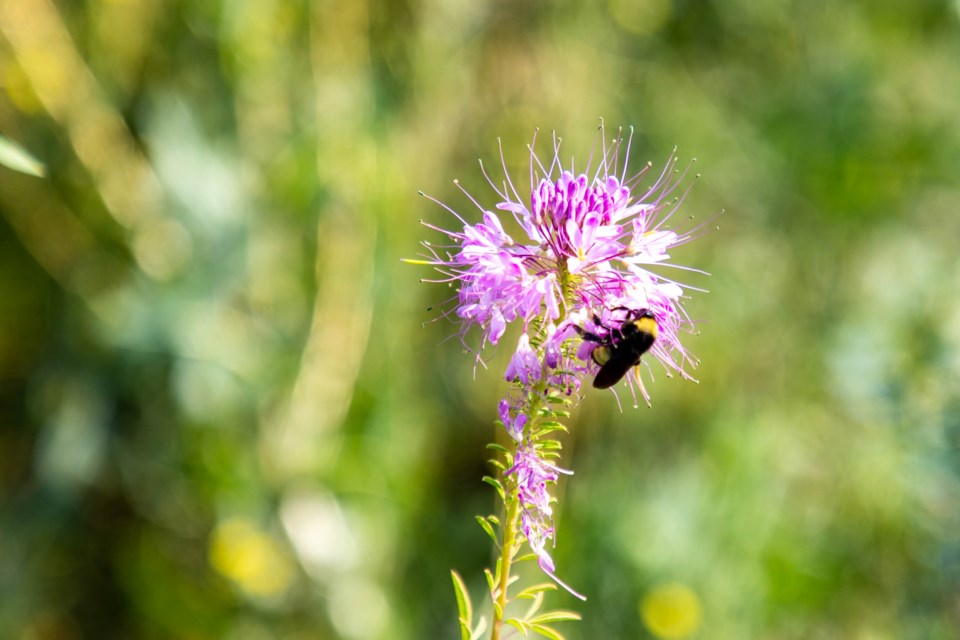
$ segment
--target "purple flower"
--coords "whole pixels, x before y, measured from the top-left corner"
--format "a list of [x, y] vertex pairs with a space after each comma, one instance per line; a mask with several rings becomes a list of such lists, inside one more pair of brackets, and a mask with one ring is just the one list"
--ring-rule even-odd
[[527, 386], [533, 381], [539, 380], [541, 376], [542, 366], [537, 354], [531, 347], [528, 333], [522, 333], [517, 348], [505, 372], [505, 380], [510, 381], [518, 380], [523, 386]]
[[555, 569], [552, 559], [546, 549], [546, 542], [554, 538], [555, 533], [552, 523], [552, 514], [551, 499], [546, 485], [556, 483], [560, 470], [544, 461], [529, 444], [519, 448], [513, 466], [505, 472], [506, 477], [514, 473], [523, 510], [521, 518], [521, 529], [538, 558], [541, 568], [551, 574]]
[[527, 417], [526, 413], [516, 410], [508, 399], [502, 399], [499, 404], [499, 414], [501, 421], [508, 433], [514, 440], [518, 442], [522, 441], [524, 433], [524, 428], [527, 422]]
[[[427, 243], [426, 263], [436, 267], [448, 281], [459, 284], [455, 313], [461, 320], [461, 339], [474, 324], [481, 328], [484, 342], [498, 343], [510, 322], [521, 321], [527, 327], [536, 320], [544, 327], [569, 327], [572, 318], [588, 318], [595, 313], [604, 317], [616, 309], [651, 309], [659, 326], [658, 340], [650, 352], [666, 369], [689, 378], [688, 370], [697, 364], [680, 343], [680, 332], [692, 330], [692, 322], [680, 305], [685, 286], [648, 269], [653, 265], [670, 267], [669, 250], [690, 240], [699, 228], [681, 232], [667, 225], [687, 192], [678, 190], [687, 172], [676, 172], [677, 157], [672, 156], [655, 182], [647, 189], [639, 188], [651, 165], [628, 177], [626, 158], [631, 140], [618, 138], [604, 147], [597, 167], [579, 172], [561, 169], [558, 138], [554, 138], [551, 158], [544, 164], [530, 146], [530, 194], [526, 204], [508, 175], [500, 186], [483, 170], [497, 197], [496, 210], [510, 214], [518, 227], [508, 234], [498, 214], [485, 208], [464, 190], [482, 214], [482, 222], [470, 224], [444, 204], [462, 223], [462, 232], [430, 227], [447, 235], [454, 243], [443, 248]], [[517, 378], [525, 385], [541, 378], [534, 373], [529, 340], [522, 337], [505, 375], [510, 380]], [[556, 340], [549, 344], [544, 364], [551, 370], [566, 364]], [[583, 373], [592, 371], [589, 352], [579, 351]], [[567, 330], [562, 339], [574, 337]], [[641, 384], [641, 395], [648, 397]]]
[[574, 595], [582, 599], [586, 599], [555, 577], [555, 565], [551, 556], [547, 549], [547, 542], [555, 542], [555, 530], [552, 520], [553, 510], [551, 505], [552, 499], [548, 492], [548, 485], [556, 483], [560, 473], [572, 475], [572, 471], [562, 469], [544, 460], [532, 444], [526, 442], [518, 448], [513, 466], [505, 472], [505, 476], [515, 476], [521, 507], [521, 530], [531, 549], [537, 557], [540, 568]]

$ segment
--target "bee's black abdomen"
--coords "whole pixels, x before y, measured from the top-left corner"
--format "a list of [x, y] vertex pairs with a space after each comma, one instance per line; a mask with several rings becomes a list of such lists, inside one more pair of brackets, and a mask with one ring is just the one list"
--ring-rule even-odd
[[[593, 382], [593, 387], [600, 389], [610, 388], [622, 379], [631, 369], [639, 364], [642, 356], [655, 343], [658, 328], [652, 313], [645, 309], [630, 317], [605, 340], [596, 340], [599, 344], [593, 352], [602, 351], [604, 358], [593, 357], [594, 361], [601, 366]], [[582, 333], [585, 337], [596, 338], [593, 334]]]
[[611, 370], [608, 366], [604, 366], [597, 374], [593, 381], [592, 386], [598, 389], [606, 389], [613, 386], [622, 379], [625, 374], [630, 370], [629, 366], [621, 370]]

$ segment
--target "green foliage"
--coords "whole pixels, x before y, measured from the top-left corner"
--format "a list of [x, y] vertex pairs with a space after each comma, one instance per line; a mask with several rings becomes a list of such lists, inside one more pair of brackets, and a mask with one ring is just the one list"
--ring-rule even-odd
[[473, 609], [468, 591], [462, 579], [456, 571], [451, 571], [451, 575], [453, 582], [456, 598], [462, 640], [470, 640], [472, 632]]
[[[318, 638], [383, 640], [459, 637], [444, 572], [455, 565], [466, 579], [456, 592], [483, 594], [491, 543], [470, 518], [497, 510], [495, 493], [476, 479], [511, 467], [502, 426], [492, 427], [512, 334], [474, 366], [443, 313], [454, 290], [418, 284], [424, 268], [399, 263], [415, 256], [425, 222], [452, 227], [450, 214], [416, 194], [422, 188], [474, 222], [481, 214], [449, 180], [456, 176], [486, 210], [496, 208], [476, 160], [495, 173], [498, 135], [518, 191], [527, 187], [527, 145], [536, 126], [540, 150], [554, 128], [563, 136], [563, 155], [585, 164], [598, 120], [636, 127], [631, 166], [661, 162], [675, 145], [704, 172], [672, 220], [681, 227], [727, 212], [673, 258], [713, 276], [662, 267], [661, 273], [710, 291], [687, 306], [701, 331], [684, 342], [700, 361], [697, 386], [643, 369], [653, 408], [583, 386], [577, 410], [566, 393], [552, 393], [539, 416], [542, 439], [559, 441], [575, 481], [561, 480], [556, 560], [565, 578], [588, 596], [579, 624], [559, 625], [570, 639], [649, 637], [638, 604], [661, 583], [684, 583], [702, 606], [703, 637], [719, 640], [750, 638], [960, 638], [956, 613], [960, 500], [960, 275], [958, 90], [960, 37], [956, 2], [884, 3], [593, 1], [566, 3], [379, 2], [23, 2], [8, 0], [0, 12], [0, 497], [0, 638]], [[533, 555], [520, 551], [510, 615], [532, 636], [552, 633], [524, 617], [527, 585], [541, 582]], [[471, 619], [470, 638], [492, 619], [485, 596]], [[574, 608], [566, 593], [547, 591], [547, 604]], [[500, 512], [483, 520], [497, 534], [505, 523]]]
[[545, 591], [550, 590], [545, 587], [553, 585], [540, 585], [540, 586], [525, 590], [522, 596], [518, 594], [517, 598], [524, 597], [534, 600], [522, 617], [512, 617], [504, 621], [518, 630], [526, 637], [532, 632], [554, 640], [563, 640], [564, 636], [545, 623], [551, 623], [569, 621], [578, 621], [582, 619], [580, 615], [574, 612], [559, 610], [542, 613], [538, 613], [543, 603]]
[[494, 526], [493, 522], [491, 522], [492, 517], [475, 516], [476, 520], [481, 527], [487, 534], [495, 545], [499, 546], [500, 540]]
[[456, 571], [451, 571], [457, 603], [458, 612], [459, 616], [458, 621], [460, 626], [461, 636], [461, 640], [480, 640], [487, 629], [487, 620], [485, 616], [481, 616], [476, 625], [472, 624], [473, 611], [470, 597], [465, 584], [462, 579]]
[[569, 431], [566, 426], [558, 422], [554, 421], [544, 421], [539, 424], [539, 432], [544, 435], [553, 431], [562, 431], [566, 433]]
[[[500, 481], [496, 479], [489, 476], [483, 476], [482, 481], [492, 486], [496, 491], [502, 502], [506, 502], [506, 497], [503, 486]], [[503, 467], [505, 466], [499, 463], [498, 467]]]
[[551, 591], [556, 590], [557, 586], [553, 583], [543, 583], [531, 586], [524, 589], [515, 595], [515, 599], [532, 599], [538, 594], [545, 591]]

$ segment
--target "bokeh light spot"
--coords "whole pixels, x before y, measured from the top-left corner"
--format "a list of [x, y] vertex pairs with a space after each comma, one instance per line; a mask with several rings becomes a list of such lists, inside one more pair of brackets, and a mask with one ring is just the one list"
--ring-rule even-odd
[[641, 617], [645, 625], [656, 637], [669, 640], [687, 637], [699, 629], [702, 618], [702, 610], [700, 601], [694, 591], [684, 584], [673, 583], [656, 586], [643, 597], [640, 607]]
[[329, 599], [329, 612], [332, 623], [343, 638], [351, 640], [358, 640], [383, 637], [390, 618], [390, 607], [385, 594], [380, 586], [368, 579], [357, 577], [355, 578], [346, 578], [331, 591]]
[[241, 519], [230, 519], [220, 524], [214, 531], [211, 537], [209, 556], [211, 564], [217, 571], [234, 582], [244, 591], [253, 596], [267, 597], [281, 595], [292, 582], [293, 574], [291, 562], [275, 539], [260, 530], [251, 522]]

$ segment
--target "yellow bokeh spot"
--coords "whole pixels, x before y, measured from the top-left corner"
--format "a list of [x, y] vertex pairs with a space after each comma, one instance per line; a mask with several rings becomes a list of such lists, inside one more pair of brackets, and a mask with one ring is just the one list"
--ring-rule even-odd
[[211, 536], [209, 554], [211, 565], [220, 573], [234, 582], [245, 591], [254, 596], [266, 597], [279, 595], [289, 586], [293, 578], [293, 570], [290, 559], [276, 540], [256, 527], [252, 522], [240, 519], [230, 519], [219, 524]]
[[657, 586], [647, 593], [641, 601], [640, 612], [644, 624], [656, 637], [671, 640], [687, 637], [699, 629], [702, 618], [702, 610], [700, 600], [692, 589], [683, 584], [676, 583]]

